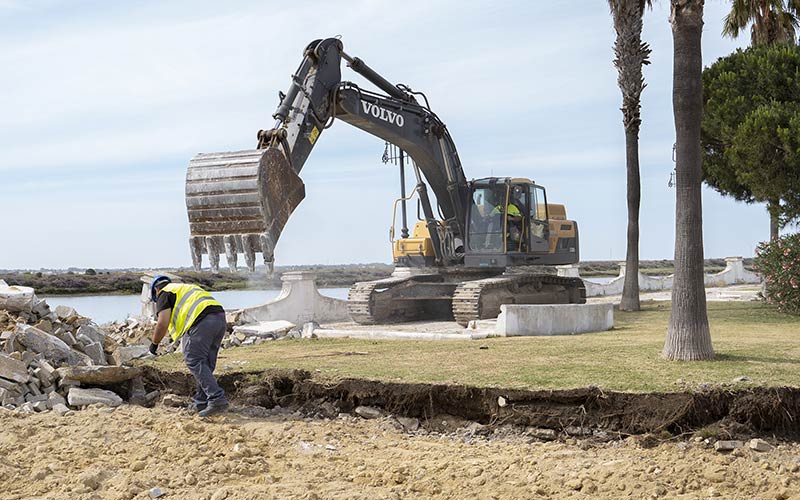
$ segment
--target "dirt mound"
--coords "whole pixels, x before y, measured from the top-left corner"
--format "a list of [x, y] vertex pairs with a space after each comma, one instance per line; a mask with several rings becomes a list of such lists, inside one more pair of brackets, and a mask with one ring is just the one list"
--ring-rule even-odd
[[[540, 428], [579, 434], [599, 430], [625, 435], [665, 432], [679, 434], [712, 425], [719, 427], [729, 436], [767, 434], [796, 439], [800, 436], [796, 423], [800, 413], [800, 388], [753, 388], [734, 391], [719, 389], [696, 392], [647, 394], [608, 392], [595, 388], [555, 391], [533, 391], [451, 385], [381, 382], [360, 379], [324, 380], [302, 370], [275, 370], [254, 374], [222, 374], [218, 380], [234, 400], [247, 404], [270, 408], [277, 406], [304, 407], [310, 414], [323, 403], [331, 404], [340, 412], [350, 413], [358, 406], [376, 407], [387, 413], [426, 421], [443, 414], [495, 427], [505, 425]], [[177, 372], [164, 373], [147, 366], [145, 373], [146, 384], [151, 388], [189, 395], [194, 392], [194, 381], [188, 374]]]

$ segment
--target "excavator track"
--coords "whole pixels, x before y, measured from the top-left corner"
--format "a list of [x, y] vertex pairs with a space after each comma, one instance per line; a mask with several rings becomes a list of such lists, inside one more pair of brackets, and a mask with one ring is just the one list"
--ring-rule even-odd
[[435, 273], [405, 277], [393, 277], [373, 281], [356, 283], [350, 290], [348, 296], [348, 310], [354, 322], [366, 325], [420, 320], [453, 319], [465, 327], [470, 320], [493, 318], [500, 314], [500, 304], [535, 304], [586, 303], [585, 285], [580, 279], [541, 274], [507, 274], [475, 279], [475, 274], [467, 275], [460, 273]]
[[578, 278], [561, 277], [543, 274], [531, 275], [524, 274], [516, 275], [511, 274], [460, 283], [454, 292], [452, 302], [454, 320], [464, 327], [472, 320], [493, 318], [498, 316], [501, 304], [533, 304], [586, 303], [586, 293], [583, 281]]
[[389, 307], [389, 297], [384, 298], [380, 296], [381, 291], [408, 282], [410, 278], [403, 277], [401, 278], [389, 278], [366, 282], [360, 282], [353, 285], [348, 294], [347, 309], [353, 321], [360, 324], [374, 324], [392, 321], [393, 317], [398, 316], [400, 312]]

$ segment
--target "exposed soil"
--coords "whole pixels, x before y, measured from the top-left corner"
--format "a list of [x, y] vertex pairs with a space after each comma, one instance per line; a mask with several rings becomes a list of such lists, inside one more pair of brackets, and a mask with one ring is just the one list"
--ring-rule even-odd
[[[694, 393], [656, 394], [606, 393], [594, 388], [566, 391], [526, 391], [439, 385], [387, 383], [350, 379], [331, 382], [304, 371], [270, 371], [257, 374], [222, 374], [220, 380], [236, 404], [226, 414], [205, 420], [162, 404], [150, 409], [127, 405], [115, 409], [93, 407], [61, 417], [52, 412], [33, 414], [0, 410], [0, 496], [4, 499], [45, 499], [114, 500], [149, 499], [151, 488], [159, 488], [166, 498], [215, 500], [276, 499], [383, 499], [428, 498], [469, 499], [590, 498], [724, 498], [800, 500], [800, 444], [787, 438], [797, 438], [795, 420], [800, 403], [799, 389], [710, 390]], [[146, 385], [184, 396], [193, 392], [192, 377], [180, 372], [160, 372], [147, 367]], [[764, 452], [741, 447], [728, 454], [714, 451], [716, 439], [743, 438], [758, 434], [772, 446]], [[362, 418], [362, 404], [373, 407], [373, 419]]]
[[437, 417], [438, 432], [420, 429], [409, 433], [392, 417], [369, 420], [342, 414], [331, 419], [301, 417], [301, 412], [277, 408], [270, 410], [239, 406], [229, 413], [206, 421], [177, 409], [159, 406], [153, 409], [125, 405], [116, 409], [92, 408], [61, 417], [53, 413], [28, 414], [0, 411], [0, 496], [5, 499], [38, 499], [115, 500], [148, 499], [150, 488], [159, 488], [166, 499], [240, 500], [273, 499], [390, 499], [423, 498], [476, 499], [585, 498], [693, 498], [800, 499], [800, 445], [771, 440], [775, 447], [763, 453], [744, 448], [725, 455], [715, 452], [704, 438], [659, 442], [641, 437], [601, 442], [576, 438], [545, 442], [525, 433], [505, 432], [500, 427], [488, 436], [479, 435], [483, 428], [452, 417]]
[[[313, 415], [323, 404], [334, 407], [337, 412], [351, 413], [356, 406], [371, 406], [393, 415], [417, 418], [424, 422], [435, 421], [437, 415], [448, 415], [494, 428], [501, 426], [534, 427], [569, 433], [588, 434], [600, 431], [620, 436], [650, 433], [683, 434], [711, 426], [724, 438], [766, 435], [792, 439], [800, 438], [800, 388], [754, 388], [731, 390], [716, 388], [694, 392], [648, 394], [609, 392], [596, 388], [554, 391], [510, 390], [464, 386], [382, 382], [357, 379], [344, 379], [332, 382], [301, 370], [274, 370], [255, 374], [232, 373], [220, 375], [220, 383], [234, 400], [243, 404], [268, 408], [277, 406], [301, 408], [304, 414]], [[151, 367], [146, 367], [146, 383], [149, 387], [188, 396], [194, 392], [194, 382], [190, 375], [180, 372], [160, 372]]]

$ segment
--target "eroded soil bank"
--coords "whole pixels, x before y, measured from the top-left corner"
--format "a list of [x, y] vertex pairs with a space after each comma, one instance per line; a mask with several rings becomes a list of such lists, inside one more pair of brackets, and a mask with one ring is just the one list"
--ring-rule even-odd
[[[220, 382], [235, 402], [264, 408], [287, 407], [299, 409], [303, 415], [335, 417], [340, 413], [350, 413], [358, 406], [374, 407], [394, 416], [418, 418], [422, 424], [434, 426], [441, 414], [487, 426], [487, 431], [503, 426], [550, 429], [568, 436], [586, 436], [601, 433], [604, 438], [643, 434], [680, 435], [700, 431], [722, 438], [744, 438], [754, 436], [770, 436], [791, 440], [800, 439], [800, 389], [755, 387], [733, 390], [714, 388], [692, 392], [646, 394], [609, 392], [594, 388], [554, 391], [510, 390], [464, 386], [382, 382], [357, 379], [326, 380], [302, 370], [275, 370], [258, 373], [236, 373], [220, 375]], [[194, 390], [192, 376], [181, 372], [162, 372], [146, 366], [145, 377], [149, 388], [189, 396]]]

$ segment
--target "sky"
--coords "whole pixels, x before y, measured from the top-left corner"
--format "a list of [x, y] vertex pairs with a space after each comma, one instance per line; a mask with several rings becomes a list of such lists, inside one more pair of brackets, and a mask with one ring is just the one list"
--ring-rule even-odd
[[[361, 58], [389, 80], [426, 93], [435, 112], [448, 125], [468, 178], [494, 176], [528, 177], [547, 188], [549, 202], [566, 204], [568, 217], [579, 222], [582, 260], [625, 260], [626, 213], [624, 138], [612, 48], [615, 37], [606, 0], [573, 2], [525, 1], [406, 0], [398, 10], [396, 1], [179, 1], [0, 0], [0, 209], [0, 269], [160, 267], [189, 266], [188, 225], [184, 197], [184, 180], [189, 159], [196, 153], [255, 148], [257, 130], [271, 127], [279, 91], [286, 91], [306, 45], [314, 39], [340, 35], [347, 53]], [[394, 199], [399, 196], [398, 170], [382, 163], [383, 141], [340, 121], [322, 134], [301, 174], [308, 194], [287, 224], [276, 249], [276, 265], [392, 262], [389, 234]], [[674, 252], [675, 190], [669, 187], [674, 131], [671, 102], [672, 48], [668, 0], [658, 0], [646, 14], [643, 39], [652, 45], [651, 65], [645, 67], [640, 154], [642, 188], [640, 258], [671, 259]], [[768, 219], [764, 205], [745, 205], [703, 188], [705, 257], [752, 256], [755, 244], [768, 238]], [[721, 38], [721, 21], [730, 3], [724, 0], [706, 0], [702, 53], [705, 66], [748, 42], [748, 35], [736, 40]], [[342, 78], [371, 89], [359, 75], [344, 67]]]

